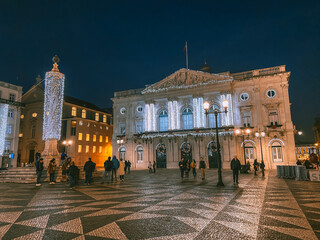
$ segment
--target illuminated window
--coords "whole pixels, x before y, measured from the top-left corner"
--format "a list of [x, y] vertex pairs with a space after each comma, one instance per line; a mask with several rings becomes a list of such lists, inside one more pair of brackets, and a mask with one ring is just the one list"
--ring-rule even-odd
[[102, 146], [99, 146], [99, 153], [102, 153]]
[[103, 115], [103, 121], [105, 124], [107, 120], [107, 116], [105, 115]]
[[106, 136], [106, 143], [108, 143], [108, 136]]
[[81, 153], [82, 151], [82, 145], [78, 145], [78, 153]]
[[143, 149], [141, 146], [137, 148], [137, 162], [143, 162]]
[[193, 127], [193, 114], [191, 108], [185, 108], [182, 113], [182, 119], [183, 125], [183, 129], [192, 129]]
[[78, 136], [78, 140], [82, 140], [82, 138], [83, 134], [81, 133], [79, 133]]
[[82, 111], [82, 118], [86, 118], [86, 110], [84, 108]]
[[24, 115], [23, 114], [19, 117], [22, 119], [24, 119]]
[[71, 121], [71, 136], [76, 136], [76, 121]]
[[89, 151], [89, 147], [90, 146], [86, 145], [86, 153], [90, 152]]
[[77, 108], [76, 107], [72, 107], [72, 111], [71, 115], [74, 116], [76, 116], [77, 112]]
[[274, 110], [269, 110], [269, 117], [270, 125], [278, 125], [279, 123], [278, 110], [276, 109], [272, 109]]
[[[211, 105], [209, 110], [208, 113], [208, 124], [209, 128], [214, 128], [215, 126], [215, 113], [214, 115], [215, 109], [219, 110], [219, 107], [216, 105]], [[218, 127], [221, 127], [220, 115], [218, 113], [217, 117], [218, 123]]]
[[102, 142], [103, 140], [103, 136], [101, 135], [100, 134], [99, 142]]
[[95, 113], [95, 121], [99, 121], [99, 113]]
[[159, 114], [159, 130], [162, 131], [167, 131], [168, 129], [168, 112], [165, 110], [161, 110]]
[[283, 162], [282, 150], [282, 146], [280, 142], [276, 141], [274, 142], [273, 142], [271, 147], [272, 153], [272, 158], [273, 162]]
[[93, 142], [96, 142], [96, 135], [93, 135]]
[[96, 146], [93, 146], [93, 150], [92, 150], [94, 154], [96, 151]]
[[86, 134], [86, 141], [90, 141], [90, 134]]

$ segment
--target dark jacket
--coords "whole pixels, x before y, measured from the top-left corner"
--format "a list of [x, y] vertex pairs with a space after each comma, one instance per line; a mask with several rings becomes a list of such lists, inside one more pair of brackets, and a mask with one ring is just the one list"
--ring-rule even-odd
[[104, 163], [105, 172], [106, 171], [111, 171], [113, 166], [113, 162], [112, 164], [111, 158], [110, 160], [106, 160]]
[[114, 156], [113, 155], [112, 162], [112, 169], [118, 169], [120, 165], [119, 160]]
[[199, 163], [199, 168], [201, 169], [202, 168], [206, 168], [206, 164], [204, 160], [201, 160]]
[[95, 163], [91, 161], [87, 161], [84, 166], [84, 171], [89, 172], [93, 172], [95, 169], [96, 164]]
[[237, 159], [233, 158], [231, 162], [231, 169], [234, 170], [240, 170], [241, 166], [239, 159], [235, 158]]
[[261, 170], [264, 170], [265, 169], [265, 165], [264, 162], [261, 162], [260, 165]]
[[78, 177], [80, 171], [78, 167], [74, 165], [73, 165], [69, 167], [67, 171], [68, 171], [68, 175], [69, 173], [71, 177], [75, 179]]
[[49, 174], [51, 174], [55, 172], [56, 168], [56, 164], [55, 164], [52, 162], [50, 162], [48, 168], [48, 170], [47, 170]]
[[185, 161], [181, 161], [183, 160], [179, 161], [178, 167], [179, 165], [180, 170], [185, 170], [186, 165], [185, 167]]
[[44, 167], [43, 168], [43, 163], [41, 163], [38, 159], [35, 164], [36, 170], [37, 171], [42, 171]]

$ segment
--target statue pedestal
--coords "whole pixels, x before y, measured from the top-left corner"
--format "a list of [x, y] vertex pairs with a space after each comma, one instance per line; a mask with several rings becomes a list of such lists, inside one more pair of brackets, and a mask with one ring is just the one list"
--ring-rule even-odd
[[60, 160], [60, 155], [58, 151], [57, 144], [57, 140], [55, 139], [45, 140], [45, 146], [44, 150], [41, 155], [44, 161], [44, 167], [48, 167], [50, 160], [52, 160], [52, 158], [55, 158], [56, 165], [59, 166]]

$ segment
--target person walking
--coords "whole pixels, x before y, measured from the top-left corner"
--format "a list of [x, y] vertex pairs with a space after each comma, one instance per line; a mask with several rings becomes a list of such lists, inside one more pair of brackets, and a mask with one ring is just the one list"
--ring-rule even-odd
[[257, 159], [255, 159], [253, 164], [254, 168], [254, 174], [256, 177], [258, 169], [259, 165], [259, 162], [258, 164]]
[[204, 157], [200, 157], [199, 167], [201, 172], [201, 176], [202, 180], [205, 180], [205, 176], [206, 164], [203, 158]]
[[181, 179], [182, 181], [184, 177], [185, 167], [185, 162], [183, 158], [179, 161], [178, 167], [179, 166], [181, 175]]
[[40, 183], [42, 172], [44, 167], [43, 166], [43, 158], [38, 159], [35, 163], [36, 171], [37, 180], [36, 185], [37, 186], [41, 186], [41, 183]]
[[263, 159], [260, 164], [260, 168], [262, 173], [263, 178], [265, 175], [264, 171], [265, 169], [265, 165]]
[[190, 165], [190, 167], [192, 170], [192, 172], [195, 179], [197, 174], [196, 171], [196, 161], [193, 159]]
[[55, 158], [53, 158], [49, 163], [49, 165], [47, 171], [49, 173], [50, 177], [50, 183], [48, 184], [55, 184], [55, 173], [56, 169]]
[[112, 178], [111, 176], [112, 180], [110, 181], [114, 182], [113, 181], [117, 182], [117, 171], [118, 169], [120, 164], [118, 158], [117, 160], [116, 156], [113, 156], [112, 161]]
[[119, 169], [118, 173], [119, 171], [120, 181], [124, 181], [124, 177], [125, 171], [124, 172], [125, 164], [123, 160], [124, 159], [120, 159], [119, 168]]
[[110, 183], [111, 179], [112, 164], [111, 157], [109, 156], [107, 160], [104, 163], [105, 172], [104, 173], [102, 178], [102, 182], [101, 183], [103, 184], [105, 180], [106, 174], [108, 178], [107, 181], [107, 183]]
[[156, 173], [156, 161], [153, 161], [153, 173]]
[[236, 155], [235, 155], [231, 162], [231, 169], [233, 172], [233, 182], [234, 184], [238, 184], [239, 183], [238, 180], [239, 173], [241, 166], [241, 164], [239, 160]]
[[75, 164], [74, 162], [71, 162], [69, 168], [67, 169], [67, 173], [70, 185], [70, 188], [72, 188], [77, 184], [79, 173], [79, 169]]
[[92, 178], [92, 173], [94, 172], [95, 168], [95, 163], [91, 161], [93, 160], [90, 158], [89, 157], [87, 162], [86, 162], [84, 166], [85, 176], [85, 182], [87, 185], [91, 185], [89, 184], [91, 183], [93, 179]]

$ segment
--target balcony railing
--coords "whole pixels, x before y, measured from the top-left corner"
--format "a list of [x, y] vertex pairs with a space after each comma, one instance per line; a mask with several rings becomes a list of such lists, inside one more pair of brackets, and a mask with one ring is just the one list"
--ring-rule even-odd
[[244, 72], [243, 72], [232, 74], [235, 80], [244, 81], [248, 79], [253, 77], [260, 76], [270, 75], [272, 74], [286, 72], [285, 67], [285, 65], [281, 65], [281, 66], [272, 67], [268, 68], [260, 69]]

